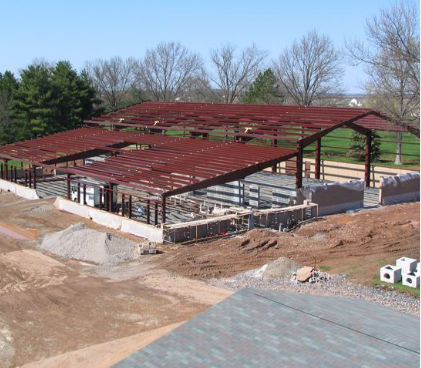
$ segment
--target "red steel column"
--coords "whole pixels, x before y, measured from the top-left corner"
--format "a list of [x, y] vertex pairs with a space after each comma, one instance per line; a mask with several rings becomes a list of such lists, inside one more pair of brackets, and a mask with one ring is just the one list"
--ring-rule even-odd
[[316, 146], [315, 169], [315, 177], [316, 179], [320, 179], [321, 163], [321, 138], [318, 138], [316, 142]]
[[33, 189], [36, 189], [36, 167], [37, 166], [33, 165]]
[[150, 224], [150, 200], [147, 200], [146, 216], [146, 220], [147, 224]]
[[161, 224], [164, 224], [166, 219], [166, 197], [164, 197], [162, 198], [161, 215]]
[[112, 213], [113, 211], [113, 193], [114, 193], [112, 184], [110, 183], [108, 187], [108, 211]]
[[366, 134], [366, 138], [365, 157], [365, 179], [366, 187], [370, 187], [370, 174], [371, 160], [372, 142], [372, 138], [371, 131], [370, 131]]
[[67, 199], [70, 200], [71, 198], [70, 182], [70, 175], [72, 174], [67, 173]]
[[[278, 143], [278, 140], [277, 139], [273, 139], [272, 142], [272, 147], [277, 147]], [[272, 167], [272, 172], [275, 173], [277, 172], [277, 164], [273, 166]]]
[[296, 168], [296, 188], [301, 188], [302, 186], [302, 177], [303, 153], [303, 147], [302, 143], [297, 143], [297, 149]]
[[8, 167], [8, 162], [5, 158], [4, 162], [5, 172], [5, 180], [9, 180]]

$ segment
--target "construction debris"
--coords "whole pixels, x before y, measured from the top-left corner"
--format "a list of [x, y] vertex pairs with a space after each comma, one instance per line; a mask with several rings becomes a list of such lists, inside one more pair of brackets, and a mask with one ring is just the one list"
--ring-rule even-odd
[[146, 242], [148, 243], [139, 244], [141, 245], [140, 250], [140, 254], [142, 255], [153, 254], [157, 254], [156, 244], [151, 242]]
[[315, 270], [311, 267], [301, 267], [297, 272], [296, 276], [296, 280], [300, 282], [307, 282], [313, 275], [313, 270]]

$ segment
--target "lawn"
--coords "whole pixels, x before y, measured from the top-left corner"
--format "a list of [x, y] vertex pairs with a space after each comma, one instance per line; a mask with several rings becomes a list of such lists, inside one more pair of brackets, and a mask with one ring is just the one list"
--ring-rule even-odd
[[[337, 161], [354, 162], [362, 162], [355, 158], [349, 156], [349, 151], [348, 147], [352, 136], [352, 130], [348, 129], [337, 129], [326, 136], [322, 138], [322, 159], [328, 159]], [[410, 133], [404, 133], [403, 137], [402, 152], [403, 167], [414, 166], [419, 166], [420, 160], [420, 139]], [[394, 164], [396, 145], [396, 134], [391, 132], [379, 132], [380, 138], [380, 152], [381, 154], [379, 162], [375, 162], [378, 165], [396, 166]], [[315, 145], [313, 144], [306, 148], [306, 156], [310, 157], [314, 156]]]
[[[394, 165], [396, 146], [396, 133], [388, 132], [379, 132], [381, 142], [380, 147], [381, 156], [379, 161], [375, 163], [377, 165], [399, 167], [417, 167], [420, 163], [420, 142], [419, 138], [410, 133], [404, 133], [403, 137], [402, 152], [402, 159], [404, 163], [398, 166]], [[336, 161], [362, 163], [364, 162], [349, 156], [349, 146], [353, 131], [350, 129], [341, 128], [343, 129], [337, 129], [326, 136], [322, 138], [322, 159], [326, 159]], [[223, 141], [225, 136], [223, 132], [216, 133], [213, 131], [210, 135], [210, 140]], [[286, 148], [295, 149], [295, 142], [284, 141], [280, 140], [277, 146]], [[305, 148], [305, 157], [314, 157], [315, 147], [315, 143]], [[247, 144], [270, 146], [271, 142], [268, 140], [252, 140]], [[182, 136], [184, 131], [178, 130], [168, 130], [165, 134], [176, 136]], [[233, 135], [228, 135], [228, 141], [233, 141]], [[404, 156], [406, 155], [414, 155], [412, 156]]]

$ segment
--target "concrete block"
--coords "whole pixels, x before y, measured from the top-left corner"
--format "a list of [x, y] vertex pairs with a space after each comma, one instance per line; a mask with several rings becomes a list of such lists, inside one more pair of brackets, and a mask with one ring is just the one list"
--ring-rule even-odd
[[402, 284], [413, 288], [418, 288], [420, 285], [420, 276], [417, 274], [413, 272], [412, 273], [406, 274], [403, 275]]
[[386, 265], [380, 269], [380, 280], [384, 282], [391, 283], [396, 283], [400, 281], [401, 281], [402, 276], [401, 272], [401, 268], [391, 265]]
[[396, 260], [396, 266], [402, 269], [402, 274], [408, 274], [414, 271], [415, 271], [417, 262], [416, 259], [409, 258], [405, 257], [402, 257]]
[[416, 265], [416, 268], [415, 273], [419, 276], [421, 276], [420, 273], [420, 263], [419, 261]]

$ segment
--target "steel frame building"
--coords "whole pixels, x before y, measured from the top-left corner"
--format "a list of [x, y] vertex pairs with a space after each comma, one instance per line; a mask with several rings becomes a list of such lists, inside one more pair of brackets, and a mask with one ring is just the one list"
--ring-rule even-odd
[[[67, 195], [70, 199], [70, 183], [72, 175], [97, 179], [109, 183], [107, 202], [112, 196], [112, 184], [122, 185], [143, 191], [149, 214], [151, 203], [155, 206], [155, 218], [158, 202], [161, 208], [161, 220], [165, 223], [166, 197], [237, 180], [270, 167], [275, 167], [280, 162], [296, 158], [296, 187], [302, 187], [303, 149], [314, 142], [316, 147], [316, 179], [320, 178], [321, 138], [334, 130], [343, 127], [350, 128], [366, 135], [365, 179], [366, 185], [370, 185], [371, 130], [385, 130], [392, 131], [405, 130], [401, 126], [395, 125], [389, 117], [374, 110], [355, 108], [337, 108], [264, 105], [228, 105], [216, 104], [147, 102], [116, 111], [85, 122], [85, 127], [40, 138], [20, 142], [0, 147], [1, 169], [1, 178], [16, 181], [16, 167], [9, 169], [8, 160], [16, 160], [28, 164], [31, 170], [25, 170], [25, 182], [36, 188], [36, 167], [58, 169], [67, 174]], [[106, 161], [64, 168], [63, 164], [100, 155], [107, 153], [111, 155]], [[253, 140], [269, 142], [271, 147], [246, 143]], [[223, 141], [210, 140], [215, 135], [222, 137]], [[418, 136], [420, 131], [410, 131]], [[136, 144], [137, 150], [129, 149]], [[173, 136], [174, 132], [184, 137]]]

